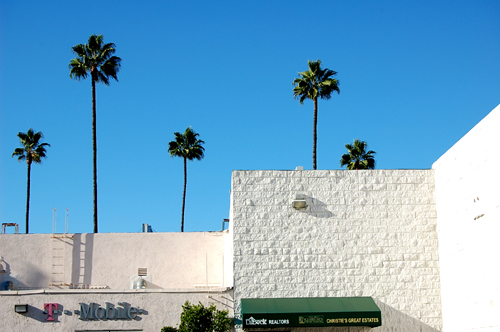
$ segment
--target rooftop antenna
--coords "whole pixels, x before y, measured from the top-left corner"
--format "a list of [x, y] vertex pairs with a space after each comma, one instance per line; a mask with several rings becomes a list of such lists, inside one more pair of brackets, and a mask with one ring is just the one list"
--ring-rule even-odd
[[55, 207], [53, 209], [53, 228], [52, 226], [53, 230], [53, 234], [57, 233], [56, 232], [57, 220], [57, 211]]
[[69, 226], [69, 210], [66, 206], [65, 217], [65, 234], [69, 233], [68, 232]]
[[[6, 228], [7, 226], [11, 226], [15, 227], [15, 234], [19, 234], [19, 225], [16, 223], [2, 223], [1, 227], [1, 234], [6, 234]], [[0, 259], [1, 261], [1, 257]]]

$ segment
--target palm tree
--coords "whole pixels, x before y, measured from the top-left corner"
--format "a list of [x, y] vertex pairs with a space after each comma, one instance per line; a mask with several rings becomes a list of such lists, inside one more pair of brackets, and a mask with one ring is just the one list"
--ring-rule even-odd
[[182, 208], [181, 229], [182, 233], [184, 229], [184, 220], [185, 202], [187, 182], [187, 160], [193, 161], [195, 159], [200, 160], [204, 158], [204, 147], [201, 145], [205, 143], [203, 140], [198, 139], [199, 134], [193, 131], [191, 127], [188, 127], [183, 134], [176, 132], [174, 134], [176, 139], [170, 142], [169, 143], [168, 151], [171, 156], [182, 157], [184, 161], [184, 182], [183, 199]]
[[347, 154], [343, 154], [340, 163], [340, 167], [347, 166], [348, 170], [371, 169], [375, 169], [375, 160], [373, 155], [377, 153], [371, 150], [366, 151], [368, 144], [366, 141], [360, 141], [359, 139], [355, 139], [353, 145], [347, 143], [345, 146], [349, 152]]
[[313, 61], [308, 60], [309, 70], [299, 73], [299, 78], [294, 79], [293, 83], [294, 87], [293, 91], [295, 99], [299, 99], [300, 104], [302, 105], [305, 99], [311, 99], [314, 103], [313, 137], [313, 170], [317, 169], [316, 155], [317, 143], [317, 123], [318, 101], [318, 97], [327, 100], [331, 98], [331, 94], [335, 91], [340, 93], [338, 80], [332, 77], [338, 73], [327, 68], [323, 69], [321, 67], [321, 60]]
[[51, 145], [47, 143], [41, 143], [40, 141], [43, 137], [42, 132], [35, 132], [30, 128], [27, 133], [20, 132], [16, 135], [19, 137], [22, 147], [14, 150], [12, 157], [17, 156], [19, 162], [25, 159], [27, 164], [27, 192], [26, 215], [26, 234], [30, 233], [29, 232], [29, 214], [30, 192], [30, 181], [31, 165], [33, 162], [41, 164], [42, 158], [46, 158], [46, 151], [45, 147]]
[[109, 79], [112, 78], [118, 81], [117, 74], [121, 65], [121, 59], [113, 55], [115, 52], [115, 44], [112, 43], [104, 44], [102, 35], [91, 35], [88, 40], [88, 44], [79, 44], [71, 48], [77, 57], [71, 60], [69, 65], [70, 71], [70, 78], [77, 80], [86, 79], [90, 73], [92, 85], [92, 118], [93, 162], [93, 201], [94, 212], [93, 210], [94, 233], [98, 233], [97, 212], [97, 150], [96, 127], [96, 100], [95, 83], [103, 83], [109, 86]]

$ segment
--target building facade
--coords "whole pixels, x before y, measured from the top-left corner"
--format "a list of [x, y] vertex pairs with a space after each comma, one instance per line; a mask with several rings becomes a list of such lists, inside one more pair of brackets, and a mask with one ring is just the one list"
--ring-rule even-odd
[[500, 331], [499, 319], [500, 315], [500, 269], [495, 261], [500, 252], [500, 244], [497, 238], [500, 233], [500, 176], [497, 170], [500, 163], [497, 144], [500, 138], [500, 105], [472, 129], [431, 166], [435, 171], [439, 250], [441, 277], [442, 311], [445, 331]]
[[[231, 258], [224, 255], [228, 234], [227, 232], [173, 233], [49, 234], [2, 234], [0, 240], [1, 269], [0, 319], [2, 331], [160, 331], [163, 326], [178, 326], [183, 305], [187, 300], [194, 304], [201, 302], [206, 305], [213, 303], [221, 310], [229, 310], [232, 317], [232, 276], [224, 274], [224, 261], [230, 262]], [[27, 305], [27, 313], [18, 313], [15, 309], [24, 310], [20, 305]]]
[[[427, 170], [317, 171], [234, 171], [232, 179], [232, 227], [234, 246], [235, 325], [237, 330], [264, 331], [279, 326], [281, 331], [314, 331], [317, 325], [317, 331], [368, 331], [374, 326], [367, 319], [365, 324], [351, 317], [364, 318], [363, 307], [347, 309], [333, 303], [331, 311], [318, 309], [319, 299], [334, 298], [339, 301], [364, 297], [373, 300], [380, 310], [381, 324], [376, 331], [500, 331], [500, 295], [498, 283], [500, 270], [492, 260], [500, 251], [500, 246], [496, 238], [500, 232], [500, 177], [497, 171], [500, 156], [496, 151], [496, 143], [500, 137], [500, 105], [478, 124]], [[289, 299], [282, 307], [289, 306], [287, 310], [274, 309], [272, 299]], [[260, 303], [247, 311], [246, 301], [259, 299]], [[299, 304], [305, 298], [310, 300], [310, 305]], [[266, 300], [270, 305], [266, 310]]]
[[496, 259], [500, 246], [496, 239], [500, 231], [500, 177], [497, 170], [500, 160], [500, 154], [496, 153], [500, 124], [500, 107], [497, 107], [427, 170], [360, 170], [233, 171], [229, 230], [220, 232], [112, 234], [0, 234], [0, 321], [5, 331], [160, 331], [163, 326], [177, 326], [184, 301], [216, 304], [219, 309], [228, 309], [234, 318], [235, 331], [343, 332], [366, 331], [499, 331], [500, 306], [499, 271]]
[[[235, 300], [235, 316], [241, 315], [240, 300], [250, 298], [337, 298], [372, 297], [382, 312], [382, 326], [376, 329], [383, 331], [395, 331], [404, 328], [415, 331], [440, 331], [442, 327], [436, 205], [434, 191], [434, 170], [304, 171], [235, 171], [232, 178]], [[351, 331], [370, 329], [369, 325], [361, 326], [338, 320], [326, 325], [326, 316], [317, 323], [326, 330], [338, 331], [340, 326], [348, 326]], [[294, 209], [291, 202], [302, 196], [308, 206], [303, 209]]]

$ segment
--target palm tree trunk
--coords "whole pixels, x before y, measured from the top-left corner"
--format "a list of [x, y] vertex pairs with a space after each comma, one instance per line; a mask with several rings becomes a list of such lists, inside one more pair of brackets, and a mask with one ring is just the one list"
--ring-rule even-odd
[[93, 144], [93, 215], [94, 233], [98, 233], [97, 195], [97, 150], [96, 127], [96, 99], [95, 84], [95, 80], [92, 76], [92, 132], [93, 138], [92, 136]]
[[31, 159], [30, 161], [28, 156], [27, 161], [27, 194], [26, 213], [26, 234], [30, 233], [29, 232], [29, 212], [30, 194], [30, 181], [31, 163]]
[[181, 232], [183, 232], [184, 228], [184, 220], [185, 202], [186, 193], [187, 181], [187, 159], [188, 158], [184, 157], [184, 180], [183, 199], [182, 208], [181, 227]]
[[317, 146], [317, 118], [318, 104], [317, 99], [314, 99], [314, 111], [313, 130], [313, 170], [316, 170], [317, 168], [317, 152], [316, 154]]

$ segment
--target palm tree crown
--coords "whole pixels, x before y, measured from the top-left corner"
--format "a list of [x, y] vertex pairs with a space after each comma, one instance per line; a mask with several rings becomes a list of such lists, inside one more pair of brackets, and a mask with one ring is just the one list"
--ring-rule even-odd
[[308, 60], [309, 71], [299, 72], [299, 77], [293, 80], [294, 89], [293, 90], [294, 98], [299, 100], [301, 105], [307, 99], [311, 99], [314, 103], [313, 137], [313, 170], [317, 169], [316, 155], [317, 143], [317, 116], [318, 106], [317, 102], [318, 98], [329, 100], [331, 98], [331, 94], [334, 92], [340, 93], [339, 87], [339, 81], [333, 77], [338, 73], [327, 68], [323, 69], [321, 67], [321, 60], [313, 61]]
[[16, 135], [19, 137], [22, 148], [16, 148], [11, 157], [17, 156], [19, 161], [26, 160], [27, 164], [31, 164], [33, 162], [38, 163], [42, 163], [42, 158], [46, 158], [46, 151], [45, 147], [51, 146], [47, 143], [41, 143], [40, 141], [43, 137], [43, 132], [35, 132], [30, 127], [27, 133], [20, 132]]
[[366, 151], [368, 144], [366, 141], [360, 141], [359, 139], [355, 139], [352, 145], [347, 143], [345, 146], [349, 152], [347, 154], [343, 154], [340, 163], [340, 167], [347, 166], [347, 170], [371, 169], [375, 169], [375, 160], [373, 155], [377, 153], [371, 150]]
[[88, 44], [79, 44], [71, 48], [77, 57], [71, 60], [69, 65], [70, 71], [69, 77], [78, 81], [86, 78], [90, 72], [92, 87], [92, 125], [93, 157], [93, 210], [94, 233], [98, 233], [97, 208], [97, 149], [96, 126], [96, 97], [95, 84], [101, 82], [109, 86], [109, 79], [112, 78], [118, 81], [117, 74], [121, 65], [121, 58], [113, 55], [115, 52], [115, 44], [111, 43], [103, 44], [103, 35], [91, 35], [88, 40]]
[[30, 190], [30, 183], [31, 163], [42, 163], [42, 158], [46, 158], [46, 148], [51, 145], [47, 143], [41, 143], [41, 139], [43, 138], [43, 132], [34, 132], [30, 127], [27, 133], [20, 132], [16, 135], [19, 137], [22, 147], [15, 149], [11, 157], [17, 156], [19, 162], [26, 160], [28, 172], [27, 177], [27, 193], [26, 216], [26, 235], [29, 231], [29, 212]]
[[194, 131], [191, 127], [188, 127], [183, 134], [176, 132], [174, 133], [175, 137], [174, 141], [169, 142], [169, 146], [168, 151], [171, 156], [182, 157], [187, 159], [191, 161], [195, 159], [200, 160], [204, 158], [204, 147], [201, 145], [205, 143], [203, 140], [198, 139], [199, 134]]
[[92, 80], [98, 83], [101, 82], [108, 86], [110, 77], [118, 81], [117, 74], [121, 65], [121, 58], [113, 55], [115, 52], [115, 44], [111, 43], [103, 44], [103, 35], [91, 35], [88, 40], [88, 44], [79, 44], [73, 47], [72, 50], [77, 57], [71, 60], [69, 65], [70, 71], [70, 78], [77, 80], [86, 79], [88, 74], [90, 73]]
[[182, 233], [184, 229], [184, 220], [185, 202], [187, 182], [187, 160], [191, 161], [195, 159], [200, 160], [204, 158], [204, 147], [202, 146], [205, 142], [202, 140], [198, 139], [199, 134], [194, 131], [191, 127], [188, 127], [183, 134], [176, 132], [174, 134], [176, 139], [170, 142], [169, 143], [168, 151], [171, 157], [182, 157], [184, 161], [184, 179], [183, 202], [182, 206], [181, 229]]

